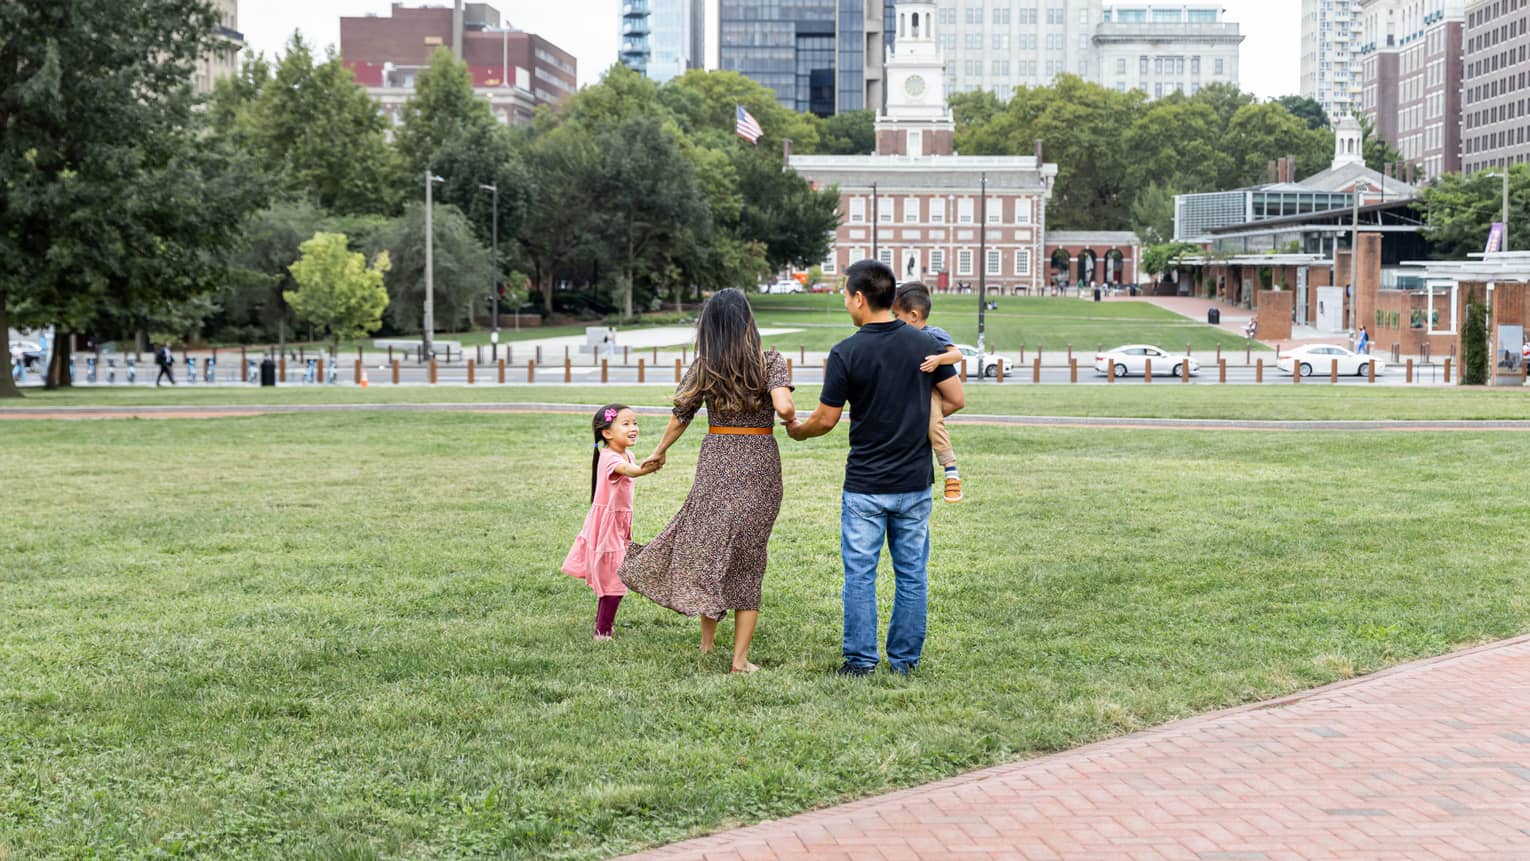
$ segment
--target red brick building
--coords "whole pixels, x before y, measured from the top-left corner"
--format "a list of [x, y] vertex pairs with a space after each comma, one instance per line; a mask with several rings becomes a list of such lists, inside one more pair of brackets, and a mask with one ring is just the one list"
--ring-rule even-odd
[[412, 94], [417, 74], [428, 66], [431, 57], [440, 47], [450, 48], [468, 64], [476, 93], [490, 102], [497, 117], [506, 124], [529, 123], [535, 106], [560, 103], [577, 90], [577, 60], [544, 38], [503, 25], [498, 10], [485, 3], [458, 4], [460, 11], [450, 7], [411, 7], [394, 2], [390, 16], [341, 17], [341, 61], [381, 104], [386, 115], [396, 122], [397, 112]]

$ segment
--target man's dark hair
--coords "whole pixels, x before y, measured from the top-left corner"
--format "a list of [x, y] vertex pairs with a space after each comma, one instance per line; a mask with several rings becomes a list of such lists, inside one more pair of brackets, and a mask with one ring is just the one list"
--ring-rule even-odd
[[893, 307], [918, 313], [921, 319], [928, 320], [932, 306], [932, 302], [928, 289], [924, 284], [917, 282], [911, 282], [903, 285], [897, 289]]
[[895, 297], [896, 279], [890, 267], [878, 261], [868, 259], [860, 261], [850, 266], [847, 272], [848, 277], [846, 289], [851, 294], [860, 293], [873, 310], [887, 310], [891, 308]]

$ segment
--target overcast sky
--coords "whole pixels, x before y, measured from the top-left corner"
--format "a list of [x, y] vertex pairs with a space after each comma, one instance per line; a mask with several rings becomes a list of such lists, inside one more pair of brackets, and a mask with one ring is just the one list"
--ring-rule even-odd
[[[577, 57], [581, 85], [594, 81], [617, 58], [620, 0], [489, 0], [512, 26], [542, 35]], [[1300, 3], [1289, 0], [1222, 0], [1228, 19], [1239, 23], [1244, 37], [1240, 67], [1242, 88], [1264, 98], [1297, 93], [1299, 82]], [[240, 0], [238, 21], [252, 49], [274, 57], [294, 29], [301, 30], [307, 40], [321, 48], [332, 43], [338, 48], [340, 16], [388, 15], [392, 0]], [[450, 5], [449, 0], [409, 0], [408, 5]]]

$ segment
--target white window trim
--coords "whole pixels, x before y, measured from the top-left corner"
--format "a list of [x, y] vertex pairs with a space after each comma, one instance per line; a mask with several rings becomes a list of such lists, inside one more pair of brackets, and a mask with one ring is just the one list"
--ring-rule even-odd
[[972, 249], [968, 248], [964, 248], [957, 251], [957, 276], [970, 276], [973, 274], [972, 269], [972, 265], [974, 253]]
[[1000, 250], [996, 249], [990, 249], [986, 252], [988, 256], [986, 263], [986, 274], [990, 276], [998, 276], [1002, 274], [1002, 254]]

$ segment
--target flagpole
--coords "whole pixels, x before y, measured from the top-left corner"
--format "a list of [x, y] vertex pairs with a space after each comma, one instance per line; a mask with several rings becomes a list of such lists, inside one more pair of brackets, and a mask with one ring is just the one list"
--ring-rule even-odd
[[878, 243], [879, 237], [878, 231], [879, 219], [879, 210], [878, 187], [875, 181], [872, 185], [872, 239], [873, 243], [872, 252], [872, 259], [876, 260], [880, 260], [879, 255]]

